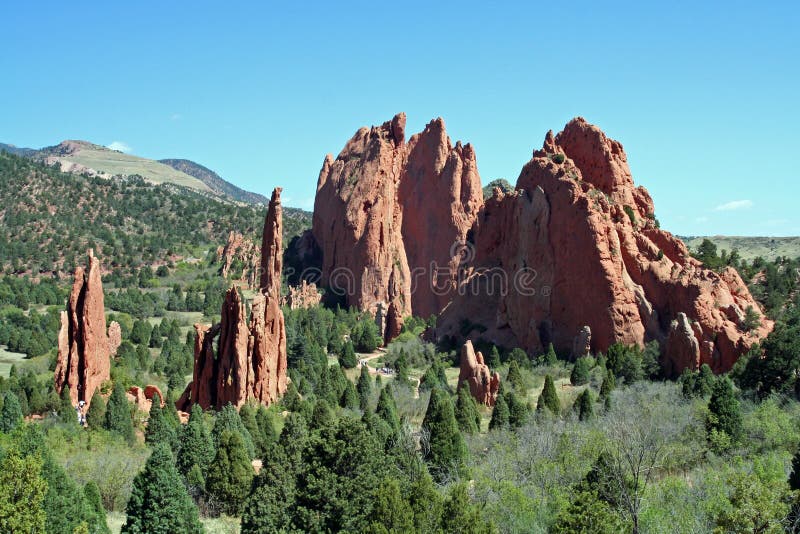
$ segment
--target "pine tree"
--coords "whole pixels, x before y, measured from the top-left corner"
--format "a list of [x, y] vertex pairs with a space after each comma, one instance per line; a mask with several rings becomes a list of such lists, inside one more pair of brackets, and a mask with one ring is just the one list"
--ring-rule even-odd
[[162, 443], [155, 447], [143, 470], [134, 478], [132, 492], [126, 509], [127, 519], [121, 530], [122, 533], [130, 533], [143, 534], [153, 532], [161, 532], [202, 533], [203, 528], [199, 520], [197, 509], [188, 494], [172, 461], [172, 454], [167, 446]]
[[45, 532], [46, 516], [43, 506], [44, 499], [47, 491], [47, 483], [41, 475], [42, 461], [40, 457], [34, 455], [22, 456], [18, 450], [13, 449], [6, 451], [0, 463], [0, 532], [14, 533]]
[[193, 467], [197, 467], [201, 474], [205, 473], [209, 464], [213, 460], [215, 453], [213, 441], [203, 421], [203, 412], [199, 404], [193, 404], [191, 413], [188, 423], [182, 428], [180, 443], [176, 460], [176, 466], [178, 470], [184, 477], [188, 476]]
[[372, 515], [375, 519], [367, 530], [368, 533], [381, 534], [401, 534], [414, 531], [414, 514], [401, 494], [399, 481], [393, 478], [386, 478], [374, 491], [373, 497], [375, 504]]
[[217, 415], [212, 433], [215, 449], [218, 449], [222, 433], [226, 430], [238, 432], [243, 441], [249, 457], [254, 459], [255, 455], [255, 450], [252, 438], [243, 423], [235, 407], [229, 402]]
[[372, 394], [372, 380], [369, 374], [368, 365], [362, 365], [359, 378], [357, 384], [357, 390], [359, 398], [361, 411], [367, 410]]
[[355, 410], [359, 409], [360, 400], [358, 394], [354, 385], [348, 380], [339, 402], [339, 405], [343, 408]]
[[394, 432], [398, 432], [400, 428], [400, 420], [398, 415], [395, 401], [389, 386], [387, 386], [380, 391], [379, 397], [376, 409], [376, 415], [386, 422]]
[[266, 407], [260, 404], [256, 412], [256, 421], [261, 437], [261, 448], [259, 457], [263, 459], [269, 453], [271, 449], [277, 441], [278, 437], [274, 424], [273, 419]]
[[742, 432], [742, 416], [739, 403], [735, 397], [731, 381], [726, 377], [722, 377], [715, 382], [712, 388], [712, 393], [708, 403], [709, 414], [706, 425], [709, 436], [714, 442], [714, 433], [725, 433], [733, 442], [737, 442]]
[[329, 404], [324, 398], [320, 398], [315, 402], [309, 423], [309, 427], [313, 430], [318, 430], [329, 427], [335, 422], [335, 416]]
[[585, 357], [579, 357], [574, 364], [570, 377], [571, 385], [578, 386], [588, 383], [591, 367], [589, 358]]
[[444, 504], [442, 518], [442, 529], [446, 532], [470, 533], [475, 534], [491, 533], [496, 530], [491, 524], [483, 518], [479, 508], [471, 504], [465, 483], [461, 482], [450, 487], [448, 497]]
[[561, 409], [560, 403], [554, 384], [552, 377], [549, 374], [545, 376], [544, 386], [542, 392], [539, 397], [537, 405], [537, 411], [542, 412], [546, 407], [553, 415], [560, 415]]
[[340, 367], [347, 369], [351, 369], [356, 367], [358, 362], [356, 356], [354, 348], [352, 341], [348, 341], [344, 344], [342, 353], [339, 359]]
[[551, 366], [556, 364], [558, 360], [557, 355], [555, 351], [552, 343], [550, 343], [544, 358], [545, 365]]
[[600, 392], [600, 398], [604, 401], [609, 398], [611, 393], [615, 388], [615, 378], [614, 374], [609, 370], [607, 368], [601, 385]]
[[250, 490], [254, 472], [242, 437], [238, 432], [226, 430], [221, 435], [216, 455], [209, 467], [206, 479], [206, 489], [221, 505], [224, 512], [230, 515], [238, 515]]
[[598, 498], [597, 493], [592, 491], [579, 490], [571, 502], [558, 515], [551, 531], [555, 534], [570, 534], [578, 532], [584, 532], [596, 534], [614, 534], [626, 531], [624, 524], [619, 516], [608, 503]]
[[437, 490], [433, 480], [427, 472], [424, 472], [411, 483], [409, 494], [409, 504], [414, 516], [414, 524], [416, 531], [422, 533], [435, 532], [439, 532], [443, 510], [444, 500]]
[[528, 407], [513, 391], [509, 391], [504, 395], [509, 411], [509, 425], [513, 428], [519, 428], [526, 423], [528, 414]]
[[123, 387], [121, 383], [117, 382], [114, 386], [106, 408], [105, 421], [105, 428], [122, 436], [131, 443], [135, 438], [130, 407]]
[[527, 395], [527, 389], [525, 386], [524, 382], [518, 362], [516, 360], [512, 360], [509, 365], [509, 368], [506, 380], [509, 385], [516, 391], [522, 395]]
[[453, 405], [448, 394], [437, 388], [433, 388], [428, 407], [421, 428], [428, 433], [429, 448], [426, 457], [433, 473], [440, 481], [446, 479], [448, 474], [454, 470], [463, 471], [467, 450], [462, 436], [459, 430], [453, 411]]
[[256, 409], [253, 405], [248, 403], [242, 406], [238, 412], [244, 426], [250, 434], [252, 439], [255, 450], [255, 457], [259, 458], [262, 457], [261, 453], [264, 448], [264, 439], [260, 428], [256, 419]]
[[91, 480], [83, 487], [84, 498], [94, 517], [93, 524], [97, 526], [92, 532], [96, 534], [110, 534], [110, 530], [107, 525], [106, 511], [103, 506], [99, 488], [95, 482]]
[[458, 388], [457, 398], [455, 408], [455, 415], [459, 428], [463, 433], [472, 435], [479, 433], [481, 420], [476, 401], [472, 396], [465, 380]]
[[0, 431], [7, 433], [9, 433], [19, 426], [22, 421], [23, 416], [18, 397], [13, 392], [9, 391], [5, 395], [2, 410], [0, 413]]
[[77, 415], [71, 399], [70, 388], [67, 384], [63, 385], [60, 395], [59, 418], [61, 422], [69, 424], [75, 424], [77, 421]]
[[488, 358], [486, 362], [491, 368], [496, 368], [500, 366], [501, 362], [500, 354], [496, 346], [493, 345]]
[[508, 405], [505, 399], [505, 393], [498, 393], [492, 415], [489, 425], [489, 430], [500, 429], [505, 429], [509, 427], [510, 421], [510, 413]]
[[102, 396], [96, 391], [92, 397], [90, 406], [86, 416], [86, 421], [90, 429], [96, 430], [102, 428], [105, 422], [106, 404]]
[[152, 397], [152, 401], [145, 433], [145, 441], [148, 445], [153, 446], [158, 443], [166, 443], [171, 449], [175, 448], [177, 439], [176, 432], [164, 415], [161, 405], [161, 397], [157, 393]]
[[580, 421], [586, 421], [594, 416], [593, 401], [591, 394], [588, 388], [587, 388], [578, 396], [575, 402], [575, 409], [577, 412]]

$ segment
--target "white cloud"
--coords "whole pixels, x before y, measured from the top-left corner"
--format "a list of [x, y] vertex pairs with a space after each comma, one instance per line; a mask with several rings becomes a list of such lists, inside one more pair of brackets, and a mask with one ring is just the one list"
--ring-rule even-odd
[[128, 153], [132, 151], [131, 147], [125, 143], [120, 141], [114, 141], [107, 146], [109, 149], [125, 153]]
[[715, 211], [732, 211], [737, 210], [748, 209], [753, 206], [753, 202], [750, 200], [735, 200], [720, 205], [715, 208]]

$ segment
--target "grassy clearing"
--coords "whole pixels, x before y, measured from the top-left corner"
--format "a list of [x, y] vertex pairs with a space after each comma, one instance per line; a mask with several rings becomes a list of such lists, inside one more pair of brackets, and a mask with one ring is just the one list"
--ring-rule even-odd
[[9, 351], [6, 346], [0, 346], [0, 376], [4, 377], [8, 377], [12, 365], [18, 364], [26, 358], [26, 355], [22, 353], [18, 353]]
[[[218, 518], [201, 518], [201, 522], [205, 528], [206, 533], [211, 534], [238, 534], [240, 530], [239, 518], [223, 516]], [[126, 517], [124, 513], [116, 512], [109, 512], [107, 515], [107, 523], [112, 533], [117, 534], [119, 533]]]
[[692, 250], [696, 250], [703, 240], [707, 238], [716, 245], [720, 254], [723, 249], [730, 251], [736, 248], [742, 258], [750, 261], [759, 255], [766, 260], [773, 260], [779, 256], [786, 256], [790, 258], [800, 257], [800, 237], [750, 237], [728, 236], [709, 236], [707, 237], [692, 237], [684, 239], [685, 244]]

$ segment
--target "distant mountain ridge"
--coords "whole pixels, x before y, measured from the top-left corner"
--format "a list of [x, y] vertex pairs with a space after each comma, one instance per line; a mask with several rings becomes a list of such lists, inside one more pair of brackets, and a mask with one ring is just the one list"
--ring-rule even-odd
[[138, 175], [155, 184], [170, 183], [193, 189], [197, 191], [225, 197], [231, 200], [249, 203], [264, 204], [268, 201], [264, 196], [246, 191], [227, 181], [211, 170], [190, 160], [180, 159], [170, 159], [158, 161], [121, 152], [104, 146], [81, 140], [65, 140], [58, 144], [38, 149], [19, 147], [9, 144], [0, 143], [0, 151], [6, 152], [38, 161], [50, 166], [58, 166], [64, 172], [107, 178]]
[[215, 191], [223, 193], [235, 200], [245, 202], [266, 204], [268, 200], [265, 196], [244, 190], [225, 180], [215, 172], [202, 165], [190, 160], [184, 159], [163, 159], [158, 161], [188, 175], [198, 179], [210, 188]]

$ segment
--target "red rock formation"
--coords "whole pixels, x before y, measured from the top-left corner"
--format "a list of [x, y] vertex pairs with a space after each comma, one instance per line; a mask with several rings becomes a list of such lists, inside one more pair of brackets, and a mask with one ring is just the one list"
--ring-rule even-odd
[[474, 351], [471, 341], [467, 340], [462, 348], [460, 356], [460, 371], [458, 381], [459, 386], [462, 382], [466, 381], [468, 385], [472, 396], [480, 403], [489, 406], [494, 406], [499, 388], [500, 382], [500, 376], [498, 372], [492, 373], [489, 368], [484, 362], [483, 353]]
[[120, 326], [112, 321], [107, 334], [104, 307], [104, 300], [99, 261], [89, 249], [88, 254], [89, 261], [88, 272], [81, 266], [76, 267], [73, 287], [67, 303], [67, 310], [61, 312], [61, 324], [58, 336], [58, 352], [54, 378], [56, 391], [60, 393], [65, 385], [69, 387], [73, 404], [77, 405], [81, 401], [85, 401], [88, 407], [95, 392], [103, 382], [110, 379], [110, 358], [115, 353], [120, 341]]
[[[262, 271], [260, 291], [253, 300], [249, 325], [246, 319], [244, 303], [236, 286], [228, 290], [221, 311], [221, 322], [215, 326], [196, 324], [195, 359], [192, 381], [176, 404], [179, 410], [189, 411], [193, 403], [198, 403], [205, 409], [212, 407], [218, 409], [229, 403], [239, 407], [251, 398], [266, 404], [274, 403], [285, 392], [287, 367], [285, 326], [280, 304], [280, 291], [282, 260], [282, 213], [279, 187], [273, 193], [266, 219], [261, 257]], [[216, 356], [214, 346], [217, 335], [219, 337]]]
[[309, 283], [302, 279], [300, 285], [288, 287], [288, 293], [283, 300], [283, 304], [291, 309], [310, 308], [320, 304], [322, 297], [315, 283]]
[[218, 249], [217, 253], [218, 259], [221, 263], [220, 274], [226, 278], [233, 274], [231, 270], [235, 262], [239, 263], [242, 268], [241, 279], [247, 288], [254, 288], [258, 287], [259, 277], [259, 253], [254, 243], [239, 233], [231, 231], [227, 239], [225, 246]]
[[450, 299], [455, 286], [455, 268], [459, 265], [461, 248], [482, 204], [482, 193], [474, 151], [470, 145], [452, 145], [440, 118], [428, 124], [424, 131], [405, 142], [405, 114], [400, 114], [378, 127], [360, 129], [337, 157], [327, 156], [319, 176], [313, 222], [313, 234], [322, 254], [322, 285], [346, 296], [348, 304], [375, 314], [380, 306], [392, 319], [383, 333], [387, 340], [397, 333], [403, 317], [412, 313], [426, 316], [439, 311]]
[[148, 385], [143, 389], [137, 386], [131, 386], [128, 390], [126, 394], [127, 399], [140, 411], [149, 413], [152, 405], [152, 401], [156, 393], [159, 397], [161, 406], [164, 407], [165, 403], [164, 397], [159, 388], [154, 385]]
[[532, 353], [542, 351], [551, 341], [562, 354], [571, 352], [584, 326], [590, 326], [593, 351], [605, 351], [614, 341], [638, 345], [657, 339], [665, 348], [665, 359], [673, 372], [707, 363], [717, 372], [728, 371], [740, 354], [771, 330], [773, 324], [765, 318], [754, 334], [744, 331], [743, 312], [749, 306], [760, 309], [737, 274], [732, 268], [718, 275], [690, 257], [684, 243], [656, 225], [652, 200], [644, 187], [635, 188], [621, 144], [606, 137], [598, 128], [579, 118], [571, 121], [557, 137], [548, 132], [543, 149], [536, 151], [519, 176], [515, 192], [505, 195], [498, 191], [487, 202], [474, 226], [476, 257], [468, 279], [464, 283], [465, 296], [456, 297], [440, 319], [437, 335], [457, 335], [465, 320], [488, 328], [480, 335], [499, 344], [522, 347]]

